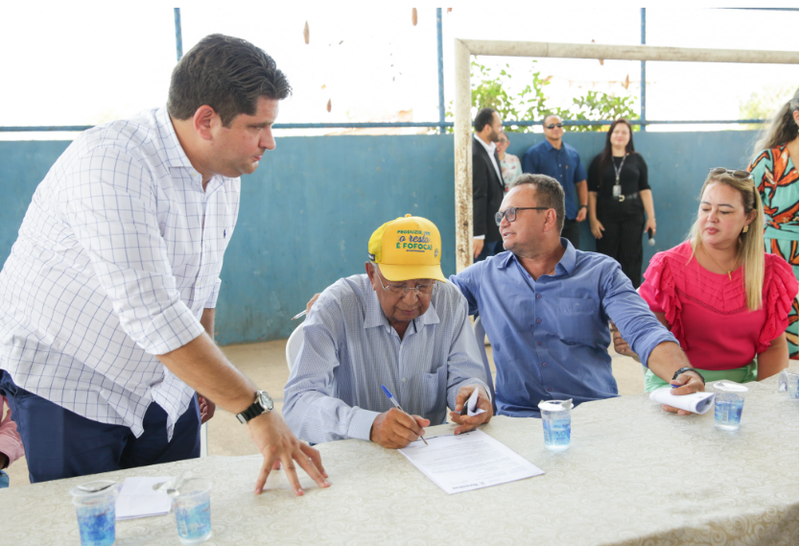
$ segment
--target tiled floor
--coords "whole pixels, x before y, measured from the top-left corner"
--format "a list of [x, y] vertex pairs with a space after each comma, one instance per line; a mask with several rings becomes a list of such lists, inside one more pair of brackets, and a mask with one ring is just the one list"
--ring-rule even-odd
[[[289, 374], [285, 358], [285, 340], [223, 347], [223, 351], [234, 365], [235, 365], [257, 385], [272, 394], [278, 411], [282, 410], [283, 400], [283, 389]], [[215, 416], [209, 423], [209, 454], [230, 456], [256, 454], [257, 450], [250, 440], [246, 427], [240, 424], [233, 415], [223, 410], [218, 410]], [[641, 365], [629, 358], [617, 355], [613, 350], [608, 351], [612, 358], [613, 372], [617, 380], [620, 395], [638, 394], [643, 392], [643, 384]], [[25, 460], [21, 459], [8, 469], [12, 487], [29, 483]], [[487, 352], [491, 361], [491, 348], [487, 346]]]

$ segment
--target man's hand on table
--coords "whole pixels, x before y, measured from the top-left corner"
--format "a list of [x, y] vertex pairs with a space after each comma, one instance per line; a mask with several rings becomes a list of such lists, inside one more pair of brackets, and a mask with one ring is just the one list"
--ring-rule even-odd
[[485, 412], [471, 417], [467, 415], [460, 415], [464, 405], [472, 394], [476, 387], [475, 385], [462, 387], [457, 394], [455, 411], [450, 412], [450, 417], [458, 426], [453, 433], [457, 435], [475, 429], [481, 424], [488, 423], [493, 415], [492, 403], [488, 395], [483, 387], [478, 386], [478, 396], [477, 409], [485, 409]]
[[275, 411], [256, 416], [247, 423], [251, 437], [263, 456], [264, 460], [258, 478], [255, 490], [255, 494], [260, 494], [275, 463], [280, 462], [293, 489], [298, 496], [304, 495], [296, 473], [295, 460], [320, 487], [326, 488], [330, 486], [318, 451], [297, 439], [283, 420]]
[[392, 408], [386, 412], [379, 414], [373, 422], [370, 434], [370, 440], [387, 448], [394, 449], [402, 448], [424, 435], [424, 427], [430, 426], [430, 421], [417, 415], [410, 415], [396, 408]]
[[[665, 341], [657, 345], [650, 353], [647, 364], [650, 370], [663, 380], [676, 387], [671, 392], [676, 395], [685, 395], [697, 392], [703, 392], [705, 388], [704, 382], [699, 372], [691, 370], [685, 371], [672, 380], [674, 373], [683, 368], [692, 368], [691, 364], [677, 343]], [[692, 413], [685, 410], [681, 410], [667, 405], [662, 405], [663, 411], [676, 412], [680, 415], [689, 415]]]
[[[705, 390], [703, 381], [698, 373], [688, 371], [681, 374], [674, 380], [670, 381], [670, 385], [680, 385], [672, 389], [672, 394], [677, 395], [684, 395], [696, 392], [702, 392]], [[661, 409], [670, 412], [676, 412], [680, 415], [690, 415], [693, 413], [685, 410], [680, 410], [671, 406], [664, 404]]]
[[198, 393], [198, 401], [200, 413], [201, 420], [201, 424], [204, 424], [214, 416], [215, 412], [216, 405], [210, 400], [206, 398]]

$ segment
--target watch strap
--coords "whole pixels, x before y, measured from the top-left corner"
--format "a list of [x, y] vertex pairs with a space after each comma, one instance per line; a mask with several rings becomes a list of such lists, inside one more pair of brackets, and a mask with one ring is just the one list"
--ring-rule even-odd
[[701, 379], [705, 386], [705, 379], [703, 375], [696, 369], [692, 367], [682, 367], [675, 372], [672, 379], [673, 380], [677, 379], [677, 377], [683, 373], [688, 372], [692, 372], [698, 375]]
[[237, 415], [237, 419], [243, 424], [245, 424], [250, 420], [263, 412], [263, 410], [257, 401], [245, 410]]
[[[266, 391], [257, 391], [254, 403], [242, 412], [236, 415], [237, 419], [243, 424], [245, 424], [250, 420], [259, 415], [270, 412], [274, 408], [274, 404]], [[261, 402], [262, 393], [266, 397], [269, 407], [265, 407]]]

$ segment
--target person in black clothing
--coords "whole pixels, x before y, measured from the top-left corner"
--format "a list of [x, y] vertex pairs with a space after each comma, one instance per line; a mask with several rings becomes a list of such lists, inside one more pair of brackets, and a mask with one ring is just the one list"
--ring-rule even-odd
[[493, 217], [498, 211], [505, 194], [505, 187], [496, 145], [502, 131], [502, 122], [497, 112], [490, 108], [483, 108], [477, 115], [474, 121], [475, 132], [472, 144], [473, 206], [473, 258], [476, 263], [503, 251], [503, 245], [498, 228]]
[[[612, 124], [607, 134], [604, 151], [593, 159], [589, 169], [588, 178], [589, 199], [588, 204], [591, 231], [596, 240], [596, 250], [613, 258], [619, 262], [623, 271], [633, 284], [634, 288], [638, 288], [642, 281], [641, 267], [643, 258], [642, 233], [649, 231], [651, 236], [655, 236], [656, 224], [652, 194], [648, 181], [647, 165], [641, 155], [635, 152], [630, 123], [624, 119], [617, 119]], [[647, 219], [645, 224], [645, 211]]]

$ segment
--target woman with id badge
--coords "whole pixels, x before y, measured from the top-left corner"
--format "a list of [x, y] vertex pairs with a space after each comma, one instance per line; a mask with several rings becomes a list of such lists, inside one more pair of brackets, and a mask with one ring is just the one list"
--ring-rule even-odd
[[[648, 183], [647, 165], [641, 155], [634, 150], [631, 126], [626, 119], [616, 119], [608, 131], [604, 150], [593, 159], [588, 172], [588, 188], [589, 192], [588, 209], [591, 232], [596, 240], [596, 250], [613, 258], [619, 262], [623, 271], [633, 284], [634, 288], [638, 288], [642, 281], [641, 269], [643, 257], [642, 234], [647, 231], [652, 242], [656, 229], [652, 193]], [[648, 217], [645, 223], [645, 211]]]

